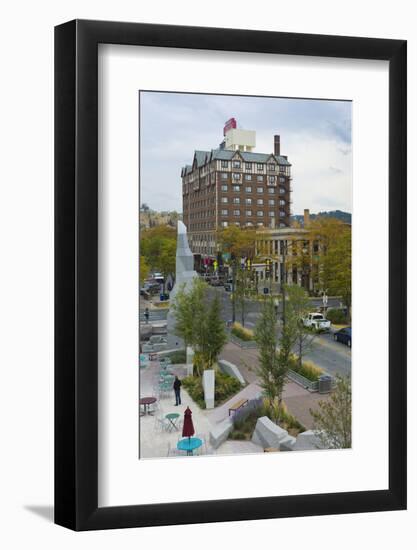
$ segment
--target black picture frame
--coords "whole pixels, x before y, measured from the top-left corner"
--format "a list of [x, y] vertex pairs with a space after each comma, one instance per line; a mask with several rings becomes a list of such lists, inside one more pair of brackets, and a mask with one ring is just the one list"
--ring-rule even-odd
[[[76, 530], [86, 530], [318, 515], [406, 509], [406, 112], [406, 40], [396, 40], [226, 29], [78, 20], [55, 27], [55, 523]], [[98, 507], [98, 313], [98, 45], [106, 43], [196, 49], [380, 60], [389, 61], [389, 403], [389, 488], [385, 490], [238, 499], [113, 507]]]

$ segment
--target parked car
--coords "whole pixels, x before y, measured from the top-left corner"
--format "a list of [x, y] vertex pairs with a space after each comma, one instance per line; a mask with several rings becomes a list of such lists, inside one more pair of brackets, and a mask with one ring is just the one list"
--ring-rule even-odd
[[341, 329], [334, 333], [334, 337], [335, 341], [340, 342], [348, 346], [349, 347], [351, 347], [352, 343], [352, 334], [351, 327], [346, 327]]
[[214, 278], [210, 280], [210, 285], [216, 287], [223, 286], [224, 284], [222, 280], [218, 278]]
[[232, 290], [232, 285], [229, 283], [225, 283], [224, 286], [225, 291], [227, 292], [231, 292]]
[[331, 326], [331, 322], [325, 318], [323, 314], [319, 313], [309, 313], [306, 318], [303, 319], [303, 323], [305, 327], [310, 328], [319, 332], [325, 331], [329, 330]]

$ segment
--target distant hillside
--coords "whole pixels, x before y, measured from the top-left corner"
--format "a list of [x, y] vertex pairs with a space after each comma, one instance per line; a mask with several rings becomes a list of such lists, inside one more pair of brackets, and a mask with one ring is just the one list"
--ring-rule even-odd
[[[351, 213], [346, 212], [338, 210], [333, 211], [328, 211], [320, 212], [317, 214], [310, 213], [310, 219], [313, 220], [319, 217], [334, 218], [339, 220], [345, 223], [351, 224]], [[302, 225], [304, 221], [304, 215], [294, 215], [290, 217], [292, 221], [296, 221]]]

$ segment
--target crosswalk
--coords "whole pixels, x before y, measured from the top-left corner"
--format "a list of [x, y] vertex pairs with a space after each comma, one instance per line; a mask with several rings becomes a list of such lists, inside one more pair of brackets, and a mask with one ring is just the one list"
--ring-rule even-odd
[[[149, 322], [166, 320], [167, 318], [168, 312], [167, 308], [163, 310], [149, 310]], [[140, 315], [139, 316], [140, 322], [146, 322], [145, 313], [145, 311], [141, 309], [140, 311]]]

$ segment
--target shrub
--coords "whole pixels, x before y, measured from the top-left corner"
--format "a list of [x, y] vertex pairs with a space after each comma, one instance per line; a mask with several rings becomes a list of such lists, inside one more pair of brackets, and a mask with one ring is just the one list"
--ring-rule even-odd
[[186, 351], [184, 350], [178, 350], [171, 352], [168, 356], [171, 360], [172, 365], [173, 364], [181, 364], [186, 363]]
[[313, 363], [309, 361], [304, 361], [300, 367], [298, 357], [291, 354], [289, 364], [289, 368], [294, 371], [298, 374], [304, 377], [313, 382], [318, 380], [320, 376], [324, 373], [323, 369], [317, 366]]
[[250, 341], [254, 339], [254, 336], [253, 331], [245, 328], [239, 323], [235, 322], [232, 327], [231, 332], [233, 335], [245, 341]]
[[182, 379], [182, 384], [186, 389], [191, 397], [197, 404], [200, 408], [204, 409], [205, 407], [204, 393], [202, 385], [202, 381], [201, 377], [195, 376], [188, 376]]
[[328, 320], [335, 324], [343, 324], [347, 322], [347, 319], [345, 313], [342, 309], [329, 309], [326, 316]]

